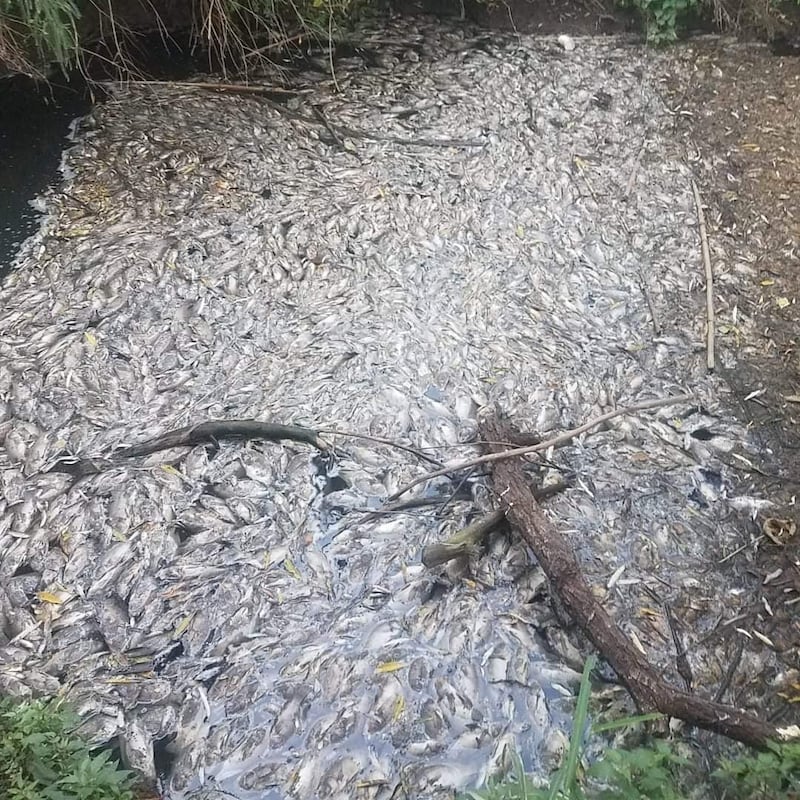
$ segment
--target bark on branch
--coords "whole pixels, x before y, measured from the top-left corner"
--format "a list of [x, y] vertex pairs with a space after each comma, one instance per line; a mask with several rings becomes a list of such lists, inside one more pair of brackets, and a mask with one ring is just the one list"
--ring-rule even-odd
[[[567, 612], [613, 668], [642, 711], [658, 711], [666, 715], [682, 719], [689, 724], [719, 733], [752, 746], [763, 748], [769, 740], [785, 741], [800, 736], [798, 728], [780, 729], [734, 707], [715, 702], [686, 692], [666, 682], [619, 627], [594, 596], [573, 550], [542, 511], [532, 494], [518, 459], [490, 461], [494, 488], [509, 521], [529, 545], [547, 576], [553, 592], [557, 595]], [[482, 422], [481, 438], [490, 441], [505, 441], [514, 435], [508, 426], [493, 419]], [[493, 453], [502, 452], [502, 447], [492, 446], [486, 449]]]

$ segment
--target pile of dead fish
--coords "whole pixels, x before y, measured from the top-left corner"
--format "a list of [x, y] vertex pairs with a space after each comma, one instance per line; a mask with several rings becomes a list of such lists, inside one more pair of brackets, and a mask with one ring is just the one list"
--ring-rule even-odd
[[[470, 456], [479, 407], [498, 407], [520, 427], [547, 436], [618, 404], [692, 390], [699, 402], [621, 420], [550, 455], [546, 478], [570, 475], [573, 488], [547, 503], [559, 528], [582, 554], [593, 582], [614, 584], [606, 601], [655, 662], [671, 670], [671, 641], [632, 613], [650, 586], [678, 604], [690, 598], [698, 629], [737, 610], [735, 578], [695, 577], [708, 552], [735, 546], [741, 536], [716, 454], [749, 443], [717, 399], [718, 383], [704, 371], [701, 266], [690, 175], [655, 86], [660, 57], [618, 40], [492, 39], [472, 31], [409, 21], [364, 34], [366, 59], [318, 59], [292, 78], [293, 94], [270, 98], [164, 86], [123, 87], [79, 124], [64, 162], [65, 184], [47, 198], [49, 218], [2, 287], [0, 335], [0, 691], [21, 695], [64, 692], [99, 741], [119, 736], [126, 760], [149, 777], [161, 770], [173, 798], [430, 798], [477, 784], [506, 767], [517, 750], [528, 768], [545, 775], [564, 749], [581, 653], [567, 664], [544, 648], [542, 633], [554, 627], [543, 577], [523, 546], [499, 531], [473, 563], [431, 572], [420, 563], [420, 549], [493, 505], [477, 472], [447, 507], [377, 515], [387, 495], [429, 467], [411, 454], [367, 440], [326, 433], [337, 454], [327, 461], [305, 444], [233, 442], [153, 454], [78, 481], [49, 468], [65, 456], [100, 457], [173, 428], [210, 419], [262, 419], [392, 439], [446, 462]], [[435, 479], [413, 495], [448, 499], [465, 476]], [[724, 669], [711, 651], [697, 656], [699, 673]]]

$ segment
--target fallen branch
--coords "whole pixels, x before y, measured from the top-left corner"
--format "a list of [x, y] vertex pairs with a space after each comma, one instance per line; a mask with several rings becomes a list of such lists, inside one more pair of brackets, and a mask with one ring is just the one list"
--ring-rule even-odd
[[[484, 537], [499, 524], [505, 517], [505, 512], [498, 510], [482, 516], [443, 541], [428, 545], [422, 550], [421, 561], [428, 568], [436, 567], [462, 556], [475, 554]], [[558, 482], [542, 487], [533, 489], [533, 495], [537, 501], [544, 499], [562, 491], [568, 487], [567, 482]]]
[[425, 547], [422, 552], [421, 561], [428, 568], [439, 566], [451, 560], [462, 556], [476, 554], [482, 539], [506, 517], [504, 511], [498, 510], [482, 516], [444, 541], [431, 544]]
[[294, 89], [256, 84], [177, 81], [143, 80], [130, 80], [121, 82], [110, 81], [100, 83], [105, 86], [123, 85], [128, 86], [149, 86], [224, 92], [232, 94], [261, 95], [267, 95], [272, 94], [293, 96], [304, 93], [308, 93], [312, 90]]
[[216, 420], [185, 427], [160, 435], [140, 444], [119, 449], [106, 459], [61, 458], [47, 471], [69, 473], [79, 478], [104, 471], [118, 465], [119, 460], [144, 456], [160, 451], [181, 447], [192, 447], [199, 444], [212, 443], [226, 439], [259, 439], [269, 441], [289, 440], [309, 444], [323, 452], [329, 451], [331, 447], [319, 437], [323, 433], [375, 442], [407, 452], [422, 460], [440, 467], [442, 462], [412, 447], [387, 439], [333, 429], [322, 429], [316, 430], [305, 427], [263, 422], [255, 420]]
[[410, 453], [419, 459], [435, 465], [441, 468], [444, 466], [442, 462], [418, 449], [400, 443], [392, 440], [344, 430], [324, 428], [319, 428], [316, 433], [349, 438], [354, 438], [377, 443]]
[[404, 485], [387, 498], [390, 503], [418, 485], [434, 478], [443, 476], [472, 467], [524, 455], [545, 451], [552, 447], [562, 446], [578, 436], [605, 422], [617, 417], [645, 410], [650, 410], [684, 402], [692, 399], [693, 395], [685, 394], [672, 397], [645, 401], [611, 411], [594, 418], [578, 427], [536, 444], [502, 451], [496, 451], [489, 454], [453, 464], [423, 475]]
[[119, 465], [119, 460], [144, 456], [159, 451], [181, 447], [192, 447], [199, 444], [212, 443], [225, 439], [258, 439], [270, 441], [291, 440], [309, 444], [323, 452], [329, 451], [329, 446], [319, 438], [318, 433], [310, 428], [249, 420], [217, 420], [186, 427], [155, 437], [145, 442], [120, 449], [107, 459], [60, 459], [50, 467], [49, 472], [65, 472], [79, 478], [98, 473]]
[[[407, 146], [455, 148], [481, 148], [486, 145], [484, 141], [449, 138], [441, 139], [409, 138], [357, 129], [327, 121], [326, 117], [319, 109], [315, 109], [317, 119], [287, 108], [282, 104], [269, 99], [269, 95], [296, 95], [310, 93], [309, 89], [291, 89], [253, 84], [141, 80], [137, 81], [126, 81], [123, 85], [142, 86], [159, 86], [184, 89], [192, 89], [244, 95], [259, 96], [264, 103], [288, 117], [313, 126], [321, 124], [328, 130], [341, 147], [341, 137], [358, 138]], [[118, 82], [105, 82], [101, 85], [111, 86], [120, 84]]]
[[[769, 740], [788, 740], [800, 737], [798, 726], [780, 729], [738, 709], [687, 693], [667, 683], [619, 627], [599, 602], [585, 578], [573, 550], [538, 506], [528, 486], [526, 477], [519, 463], [508, 459], [509, 451], [492, 454], [506, 456], [492, 461], [493, 486], [507, 518], [529, 545], [549, 580], [551, 589], [566, 611], [612, 667], [642, 711], [658, 711], [671, 717], [679, 718], [692, 725], [713, 731], [755, 747], [764, 748]], [[482, 423], [482, 439], [501, 440], [508, 437], [508, 431], [496, 420]]]
[[691, 184], [695, 202], [701, 241], [701, 247], [706, 279], [707, 331], [707, 367], [709, 371], [715, 370], [715, 315], [713, 295], [714, 290], [713, 275], [705, 218], [702, 206], [702, 202], [698, 188], [693, 179]]
[[329, 451], [329, 446], [319, 438], [317, 431], [304, 427], [248, 420], [216, 420], [185, 427], [153, 438], [141, 444], [130, 446], [118, 451], [117, 455], [124, 458], [139, 457], [163, 450], [207, 443], [214, 443], [223, 439], [258, 439], [272, 441], [291, 440], [311, 445], [321, 451]]

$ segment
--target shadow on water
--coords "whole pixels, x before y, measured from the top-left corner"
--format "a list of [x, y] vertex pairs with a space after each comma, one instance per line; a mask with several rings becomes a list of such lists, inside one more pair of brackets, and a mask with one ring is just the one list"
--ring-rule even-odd
[[[72, 122], [90, 112], [95, 102], [103, 102], [103, 92], [99, 86], [90, 87], [82, 74], [76, 71], [69, 77], [54, 73], [49, 83], [38, 82], [21, 75], [0, 78], [0, 280], [9, 272], [22, 243], [39, 229], [43, 214], [31, 205], [35, 199], [61, 180], [60, 167], [63, 152], [68, 147]], [[207, 67], [204, 54], [191, 51], [187, 41], [181, 42], [177, 37], [167, 42], [156, 36], [141, 38], [139, 51], [143, 58], [136, 66], [147, 77], [160, 80], [183, 80]], [[111, 61], [101, 53], [90, 60], [84, 67], [94, 82], [118, 77], [106, 68]]]
[[81, 80], [55, 80], [50, 86], [38, 84], [22, 75], [0, 80], [0, 157], [0, 278], [7, 273], [21, 243], [38, 229], [42, 215], [29, 204], [60, 178], [59, 169], [62, 153], [67, 144], [72, 120], [89, 112], [91, 105], [90, 94]]

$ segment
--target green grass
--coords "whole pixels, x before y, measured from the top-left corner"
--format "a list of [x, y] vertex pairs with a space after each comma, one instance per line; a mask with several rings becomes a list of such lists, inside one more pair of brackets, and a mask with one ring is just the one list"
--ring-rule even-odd
[[28, 702], [15, 702], [8, 699], [0, 699], [0, 799], [5, 800], [133, 800], [131, 772], [123, 771], [106, 750], [97, 752], [83, 739], [73, 732], [78, 719], [59, 702], [54, 700], [39, 700]]
[[[128, 28], [123, 13], [127, 0], [98, 3], [94, 0], [0, 0], [0, 67], [41, 77], [48, 75], [54, 65], [66, 72], [76, 67], [81, 67], [92, 53], [98, 54], [101, 60], [116, 68], [121, 77], [129, 77], [137, 71], [131, 53], [138, 50], [137, 31]], [[223, 69], [232, 66], [239, 72], [246, 72], [250, 66], [284, 46], [305, 39], [324, 41], [331, 39], [342, 23], [354, 17], [374, 0], [186, 0], [182, 10], [182, 17], [193, 44], [208, 51], [214, 64]], [[165, 32], [167, 28], [158, 13], [158, 3], [147, 3], [153, 28]], [[96, 39], [99, 31], [106, 47], [100, 47]]]

